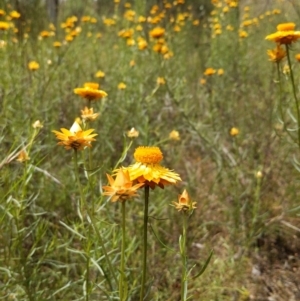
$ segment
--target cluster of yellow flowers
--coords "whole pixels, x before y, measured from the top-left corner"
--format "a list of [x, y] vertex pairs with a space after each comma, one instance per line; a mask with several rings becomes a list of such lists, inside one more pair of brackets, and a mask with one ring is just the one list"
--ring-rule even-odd
[[[115, 178], [107, 174], [109, 185], [103, 187], [105, 195], [111, 196], [111, 201], [114, 202], [118, 201], [122, 202], [137, 195], [137, 190], [143, 186], [147, 186], [153, 189], [157, 186], [163, 189], [165, 185], [173, 185], [182, 180], [180, 176], [173, 171], [163, 167], [160, 163], [163, 158], [161, 150], [157, 147], [150, 147], [143, 146], [136, 148], [134, 153], [135, 163], [127, 167], [122, 167], [114, 171]], [[69, 130], [61, 127], [60, 131], [52, 130], [59, 142], [57, 143], [68, 150], [72, 149], [76, 151], [82, 150], [87, 147], [90, 148], [97, 135], [93, 129], [83, 129], [81, 125], [82, 121], [85, 123], [95, 120], [99, 115], [99, 113], [94, 113], [93, 108], [85, 107], [81, 112], [81, 119], [77, 118]], [[80, 96], [90, 102], [107, 96], [107, 93], [99, 89], [99, 84], [88, 82], [81, 88], [74, 89], [74, 93]], [[175, 204], [176, 209], [183, 212], [190, 211], [196, 208], [195, 203], [190, 201], [186, 190], [179, 196], [178, 203]], [[170, 140], [180, 140], [179, 133], [175, 130], [170, 133]], [[133, 138], [138, 136], [139, 132], [132, 128], [128, 133], [128, 137]], [[23, 153], [20, 160], [25, 158]]]
[[[94, 121], [100, 114], [94, 112], [93, 108], [85, 106], [83, 110], [81, 110], [81, 115], [82, 121], [78, 118], [75, 121], [70, 129], [61, 128], [61, 132], [57, 131], [53, 131], [59, 141], [58, 144], [64, 146], [67, 150], [71, 149], [78, 150], [82, 150], [86, 147], [92, 147], [91, 142], [96, 140], [94, 137], [98, 135], [94, 133], [94, 129], [83, 130], [80, 124], [83, 122], [86, 124], [90, 121]], [[95, 101], [102, 98], [107, 96], [107, 93], [104, 91], [99, 89], [99, 84], [91, 82], [86, 82], [82, 88], [78, 88], [74, 89], [74, 93], [78, 95], [87, 100], [90, 106], [91, 101]]]
[[[278, 63], [284, 58], [286, 57], [287, 53], [286, 51], [290, 45], [300, 39], [300, 31], [295, 31], [296, 24], [291, 22], [289, 23], [283, 23], [278, 25], [277, 27], [277, 31], [274, 33], [266, 36], [266, 40], [272, 41], [276, 43], [276, 48], [271, 50], [267, 50], [267, 53], [269, 57], [270, 61]], [[295, 56], [297, 61], [299, 61], [300, 57], [299, 53]], [[280, 46], [285, 45], [286, 49], [286, 50]]]

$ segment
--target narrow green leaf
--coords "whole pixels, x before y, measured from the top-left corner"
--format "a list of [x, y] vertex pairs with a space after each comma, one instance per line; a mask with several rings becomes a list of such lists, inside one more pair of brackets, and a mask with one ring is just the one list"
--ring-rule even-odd
[[150, 222], [149, 224], [154, 235], [158, 241], [163, 247], [172, 252], [174, 252], [176, 251], [172, 249], [167, 246], [160, 240], [158, 236], [155, 232]]
[[206, 261], [199, 273], [193, 277], [191, 278], [195, 279], [202, 275], [205, 271], [210, 261], [213, 254], [213, 250], [211, 250], [210, 254], [206, 260]]

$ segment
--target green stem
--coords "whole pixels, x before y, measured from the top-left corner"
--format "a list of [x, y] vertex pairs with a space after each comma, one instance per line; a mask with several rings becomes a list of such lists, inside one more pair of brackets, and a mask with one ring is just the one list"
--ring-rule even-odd
[[143, 235], [143, 262], [142, 279], [140, 295], [140, 301], [143, 301], [144, 299], [145, 285], [146, 281], [147, 263], [147, 235], [148, 217], [149, 197], [149, 187], [147, 184], [145, 187], [145, 197], [144, 216]]
[[181, 246], [181, 250], [182, 266], [182, 270], [181, 289], [181, 301], [186, 301], [187, 299], [187, 265], [186, 246], [186, 238], [187, 220], [187, 216], [184, 212], [183, 217], [183, 231], [182, 238], [180, 242]]
[[125, 244], [126, 238], [125, 225], [126, 213], [125, 209], [126, 201], [122, 201], [124, 202], [121, 202], [122, 206], [122, 238], [121, 255], [120, 272], [121, 272], [120, 276], [119, 285], [119, 291], [120, 301], [126, 300], [126, 296], [124, 296], [125, 286], [124, 288], [125, 274]]
[[289, 51], [289, 48], [287, 44], [286, 46], [286, 50], [288, 63], [290, 71], [290, 76], [292, 84], [293, 91], [293, 95], [295, 100], [297, 115], [297, 121], [298, 129], [297, 127], [298, 137], [298, 145], [300, 149], [300, 112], [299, 101], [297, 97], [295, 84], [293, 72], [291, 62]]
[[252, 227], [250, 240], [251, 238], [252, 240], [255, 234], [255, 228], [258, 218], [258, 214], [260, 206], [260, 200], [261, 182], [261, 177], [257, 177], [257, 181], [256, 185], [254, 202], [252, 212]]
[[104, 241], [101, 234], [96, 225], [95, 218], [94, 220], [94, 215], [89, 212], [88, 212], [90, 220], [93, 226], [94, 230], [95, 231], [99, 242], [104, 255], [107, 263], [108, 263], [108, 266], [109, 270], [115, 281], [117, 284], [117, 278], [115, 274], [114, 270], [112, 266], [111, 260], [110, 260], [105, 246]]
[[85, 287], [86, 293], [85, 291], [86, 295], [85, 301], [89, 301], [90, 287], [90, 252], [90, 243], [91, 231], [91, 227], [89, 224], [88, 233], [88, 237], [86, 253], [86, 283]]
[[[90, 257], [89, 253], [90, 249], [90, 244], [91, 228], [89, 224], [88, 232], [88, 236], [87, 247], [85, 251], [86, 253], [86, 271], [85, 282], [86, 280], [85, 289], [85, 301], [89, 301], [90, 281], [90, 267], [89, 269], [90, 263]], [[80, 182], [79, 175], [78, 156], [78, 152], [75, 148], [74, 151], [74, 166], [77, 183], [80, 193], [80, 217], [83, 223], [83, 217], [82, 217], [84, 202], [84, 196], [82, 187]], [[84, 222], [83, 225], [84, 227]]]
[[[82, 187], [80, 182], [79, 175], [78, 157], [78, 153], [76, 149], [74, 149], [74, 166], [76, 179], [77, 183], [80, 193], [80, 214], [82, 214], [83, 210], [83, 200], [84, 200]], [[82, 216], [81, 217], [82, 219]]]
[[277, 77], [279, 85], [279, 107], [281, 118], [283, 123], [283, 127], [285, 131], [294, 142], [295, 142], [295, 138], [293, 136], [287, 128], [285, 120], [285, 118], [283, 110], [283, 100], [282, 83], [281, 79], [280, 66], [278, 62], [277, 63]]

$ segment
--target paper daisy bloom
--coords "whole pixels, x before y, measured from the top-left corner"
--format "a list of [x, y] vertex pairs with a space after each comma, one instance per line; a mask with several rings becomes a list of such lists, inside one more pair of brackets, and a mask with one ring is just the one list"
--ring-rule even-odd
[[158, 39], [164, 36], [165, 32], [165, 29], [161, 27], [156, 27], [149, 32], [150, 37], [157, 39]]
[[76, 120], [70, 129], [70, 130], [64, 129], [66, 128], [60, 128], [61, 132], [53, 130], [52, 132], [55, 134], [57, 139], [60, 140], [57, 144], [65, 147], [65, 149], [70, 150], [68, 149], [80, 150], [84, 149], [86, 147], [92, 147], [91, 142], [96, 140], [93, 138], [98, 135], [97, 134], [93, 134], [91, 133], [95, 130], [94, 129], [90, 129], [85, 131], [84, 132], [77, 121]]
[[278, 46], [276, 48], [271, 50], [267, 50], [267, 53], [269, 57], [269, 60], [273, 62], [279, 63], [286, 55], [286, 51], [283, 49], [282, 49], [280, 45], [276, 45]]
[[101, 90], [99, 90], [99, 84], [97, 83], [85, 83], [83, 88], [78, 88], [74, 89], [74, 93], [86, 99], [90, 100], [94, 100], [102, 98], [107, 96], [107, 94], [105, 91]]
[[130, 177], [128, 171], [121, 168], [122, 169], [119, 169], [114, 180], [112, 176], [111, 177], [108, 173], [107, 176], [110, 186], [102, 186], [105, 191], [102, 195], [112, 196], [111, 201], [114, 202], [118, 201], [122, 202], [132, 197], [137, 196], [137, 191], [140, 187], [144, 185], [144, 183], [140, 183], [133, 186], [133, 182], [130, 179]]
[[32, 71], [34, 71], [38, 70], [40, 66], [39, 65], [36, 61], [32, 61], [28, 63], [28, 69]]
[[190, 199], [188, 192], [187, 192], [185, 188], [182, 194], [178, 196], [178, 202], [172, 202], [172, 204], [180, 213], [180, 211], [185, 212], [190, 211], [194, 209], [196, 209], [196, 202], [192, 202]]
[[139, 183], [143, 183], [153, 189], [157, 186], [163, 189], [165, 185], [173, 185], [182, 180], [179, 175], [171, 170], [160, 165], [160, 161], [163, 159], [163, 155], [161, 151], [158, 147], [154, 147], [140, 146], [135, 150], [134, 157], [136, 162], [125, 169], [128, 170], [130, 176], [130, 180], [135, 181]]
[[282, 23], [284, 24], [279, 24], [277, 27], [277, 32], [274, 33], [267, 36], [266, 37], [265, 39], [268, 40], [273, 41], [279, 44], [283, 44], [288, 45], [300, 39], [300, 31], [296, 31], [294, 30], [296, 25], [293, 23]]
[[93, 121], [101, 114], [99, 113], [94, 113], [93, 108], [90, 108], [86, 107], [82, 110], [81, 111], [81, 118], [85, 121]]

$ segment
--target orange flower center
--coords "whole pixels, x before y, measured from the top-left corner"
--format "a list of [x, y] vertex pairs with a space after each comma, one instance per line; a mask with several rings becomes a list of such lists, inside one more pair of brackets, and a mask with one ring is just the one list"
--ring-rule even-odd
[[142, 146], [140, 147], [139, 147], [135, 150], [134, 157], [137, 162], [149, 164], [154, 164], [158, 163], [163, 159], [163, 155], [161, 151], [158, 147], [146, 147]]
[[296, 23], [292, 23], [292, 22], [290, 23], [286, 23], [280, 24], [277, 26], [277, 30], [280, 31], [292, 31], [294, 30], [296, 25], [294, 24]]

